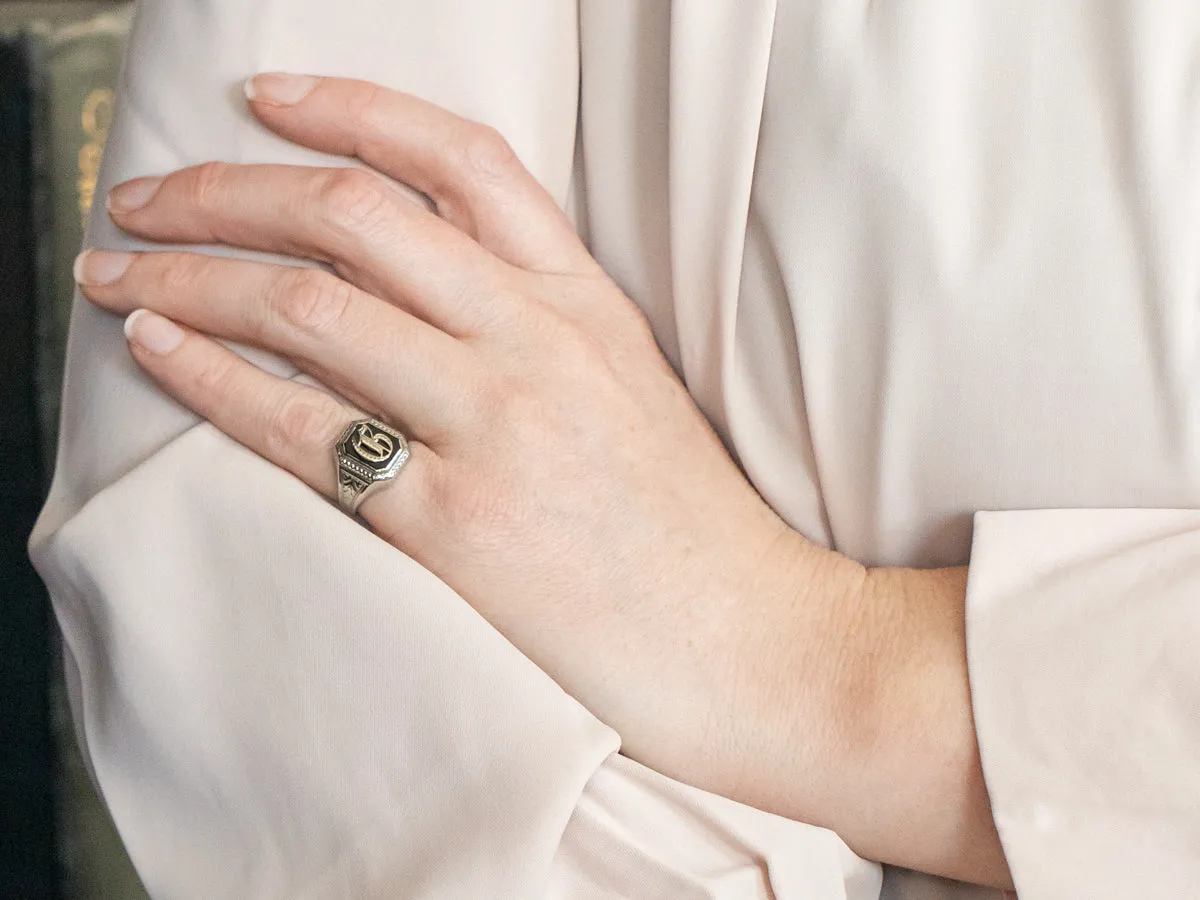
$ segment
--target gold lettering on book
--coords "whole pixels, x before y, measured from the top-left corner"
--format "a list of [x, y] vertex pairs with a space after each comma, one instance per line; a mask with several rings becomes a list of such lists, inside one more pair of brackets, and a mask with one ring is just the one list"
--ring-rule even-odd
[[91, 90], [82, 106], [81, 125], [88, 140], [80, 150], [78, 156], [79, 177], [77, 182], [79, 207], [82, 221], [86, 224], [86, 220], [94, 199], [103, 151], [112, 123], [115, 95], [113, 90], [105, 88]]

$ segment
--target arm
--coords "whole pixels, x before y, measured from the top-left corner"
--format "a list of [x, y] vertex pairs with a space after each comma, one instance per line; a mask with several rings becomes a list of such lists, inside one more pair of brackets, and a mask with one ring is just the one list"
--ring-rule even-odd
[[[136, 866], [152, 895], [170, 897], [392, 897], [399, 882], [435, 896], [521, 896], [541, 881], [582, 787], [618, 739], [551, 682], [435, 577], [343, 516], [283, 472], [265, 465], [168, 400], [130, 364], [119, 322], [82, 301], [73, 312], [59, 469], [31, 547], [65, 636], [74, 712], [87, 758]], [[259, 128], [229, 92], [267, 59], [408, 85], [504, 127], [527, 160], [561, 199], [574, 150], [576, 39], [573, 4], [525, 2], [522, 30], [491, 18], [492, 3], [363, 3], [284, 3], [178, 2], [141, 4], [98, 196], [122, 179], [202, 160], [345, 163], [289, 145]], [[98, 207], [89, 224], [88, 246], [144, 247], [117, 230]], [[260, 353], [257, 362], [284, 376], [295, 369]]]
[[[620, 729], [627, 754], [673, 777], [800, 820], [840, 828], [862, 850], [938, 872], [1003, 879], [977, 771], [964, 678], [949, 682], [934, 705], [905, 664], [913, 647], [941, 673], [962, 671], [961, 602], [942, 607], [933, 625], [915, 595], [899, 606], [845, 559], [816, 549], [787, 528], [748, 485], [655, 347], [633, 305], [600, 273], [556, 208], [492, 133], [416, 99], [351, 80], [271, 77], [257, 78], [250, 96], [264, 124], [310, 147], [350, 154], [429, 195], [441, 217], [400, 199], [377, 177], [264, 167], [201, 167], [121, 186], [113, 194], [113, 216], [129, 231], [170, 243], [240, 243], [268, 252], [290, 247], [334, 263], [338, 276], [298, 277], [295, 269], [205, 261], [187, 253], [88, 256], [80, 270], [90, 299], [120, 313], [150, 307], [193, 328], [280, 351], [416, 437], [411, 466], [362, 513], [378, 533], [435, 572], [593, 712]], [[200, 335], [149, 316], [130, 320], [135, 358], [169, 393], [248, 447], [327, 494], [333, 490], [327, 450], [355, 416], [340, 400], [268, 377]], [[883, 727], [926, 736], [933, 705], [959, 712], [936, 766], [909, 771], [879, 756]], [[975, 774], [973, 807], [948, 819], [945, 762], [962, 781]]]
[[[397, 890], [430, 896], [535, 896], [552, 868], [553, 887], [613, 878], [630, 886], [769, 878], [775, 893], [875, 898], [879, 868], [853, 856], [834, 833], [767, 815], [661, 777], [615, 755], [616, 734], [576, 703], [429, 571], [338, 512], [290, 475], [240, 448], [167, 398], [130, 363], [118, 320], [81, 301], [74, 312], [60, 470], [32, 546], [66, 638], [74, 711], [89, 762], [138, 870], [152, 893], [175, 897], [391, 897]], [[530, 2], [515, 16], [512, 5], [346, 3], [332, 16], [324, 3], [254, 4], [227, 2], [143, 4], [98, 195], [119, 181], [201, 161], [345, 165], [347, 160], [282, 141], [250, 119], [233, 87], [264, 64], [360, 75], [414, 90], [499, 127], [557, 202], [563, 203], [574, 146], [573, 4]], [[142, 250], [150, 246], [115, 228], [99, 209], [90, 224], [87, 246]], [[238, 348], [266, 371], [288, 378], [296, 369], [275, 355]], [[205, 252], [245, 260], [242, 248], [209, 246]], [[704, 855], [677, 835], [702, 832]]]
[[789, 551], [774, 558], [784, 568], [777, 588], [745, 656], [770, 662], [758, 676], [754, 693], [762, 751], [754, 756], [761, 768], [736, 768], [733, 753], [727, 763], [739, 780], [734, 796], [834, 829], [861, 855], [908, 868], [980, 884], [1008, 887], [1012, 883], [994, 824], [980, 762], [969, 692], [963, 621], [967, 568], [933, 570], [869, 569], [791, 533]]
[[[965, 881], [1007, 888], [1012, 882], [996, 830], [981, 767], [968, 683], [963, 619], [967, 569], [868, 569], [787, 529], [762, 558], [759, 578], [747, 584], [732, 604], [743, 610], [735, 643], [723, 637], [704, 650], [721, 664], [721, 684], [697, 732], [681, 735], [664, 728], [643, 737], [623, 730], [626, 749], [647, 746], [648, 762], [675, 776], [757, 807], [832, 829], [861, 856]], [[676, 755], [663, 750], [674, 746], [686, 750]], [[685, 752], [702, 744], [706, 753]]]
[[[120, 313], [149, 305], [200, 330], [280, 348], [433, 441], [412, 474], [363, 513], [376, 530], [438, 571], [526, 653], [622, 734], [628, 754], [678, 779], [841, 832], [857, 849], [909, 866], [1000, 884], [1007, 879], [982, 780], [971, 716], [963, 626], [965, 571], [864, 570], [842, 556], [820, 550], [783, 526], [741, 478], [615, 287], [603, 277], [494, 133], [472, 128], [420, 102], [358, 83], [306, 80], [304, 92], [280, 104], [257, 96], [257, 113], [273, 128], [311, 146], [350, 150], [433, 196], [442, 218], [393, 200], [369, 177], [333, 197], [319, 172], [272, 173], [250, 169], [188, 170], [157, 183], [147, 204], [117, 210], [121, 223], [134, 232], [178, 242], [248, 242], [261, 251], [300, 244], [319, 258], [334, 258], [349, 286], [328, 278], [300, 293], [288, 272], [198, 264], [185, 253], [132, 258], [116, 283], [89, 282], [89, 297]], [[179, 332], [166, 348], [140, 344], [134, 328], [135, 357], [167, 390], [243, 443], [322, 490], [331, 490], [325, 450], [351, 413], [333, 402], [263, 378], [196, 332]], [[316, 409], [315, 429], [279, 435], [269, 409]], [[383, 348], [383, 359], [404, 359], [403, 394], [367, 364]], [[414, 312], [453, 341], [433, 355], [409, 317]], [[293, 218], [262, 216], [283, 195], [304, 198]], [[187, 272], [189, 290], [168, 294], [156, 289], [173, 272]], [[431, 401], [447, 383], [465, 399], [462, 409]], [[367, 201], [366, 216], [346, 216], [346, 200]], [[373, 334], [378, 344], [360, 351], [353, 337]], [[426, 268], [427, 254], [445, 252], [445, 265]], [[244, 397], [277, 396], [266, 411]], [[253, 329], [236, 309], [259, 308]], [[690, 450], [686, 466], [671, 462], [683, 446]], [[506, 216], [518, 216], [524, 227], [502, 227]], [[503, 449], [514, 434], [521, 452]], [[228, 297], [224, 307], [199, 300]]]
[[[926, 871], [997, 885], [1014, 883], [1023, 900], [1069, 897], [1184, 896], [1200, 880], [1200, 846], [1195, 839], [1200, 798], [1198, 722], [1200, 627], [1195, 591], [1199, 514], [1193, 510], [1094, 509], [978, 512], [969, 567], [926, 571], [896, 568], [862, 570], [845, 558], [810, 546], [806, 552], [826, 555], [826, 566], [792, 565], [792, 570], [818, 573], [798, 591], [819, 608], [835, 611], [838, 675], [825, 682], [839, 687], [819, 705], [833, 752], [814, 762], [783, 751], [774, 758], [774, 770], [752, 773], [742, 790], [765, 799], [780, 783], [794, 788], [791, 810], [838, 831], [858, 853]], [[763, 679], [756, 695], [763, 710], [783, 724], [798, 701]], [[811, 660], [792, 657], [778, 668], [812, 675]], [[807, 734], [782, 728], [786, 750], [803, 745]], [[830, 599], [841, 595], [855, 614], [839, 615]], [[761, 630], [769, 647], [778, 621]]]

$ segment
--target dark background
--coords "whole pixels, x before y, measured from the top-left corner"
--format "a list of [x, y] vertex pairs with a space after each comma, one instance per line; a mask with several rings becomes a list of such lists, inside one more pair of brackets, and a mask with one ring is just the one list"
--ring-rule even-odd
[[[27, 556], [27, 542], [49, 482], [46, 446], [54, 440], [54, 426], [46, 424], [44, 397], [58, 393], [39, 386], [38, 369], [47, 364], [61, 372], [61, 346], [47, 347], [37, 293], [45, 288], [45, 272], [35, 260], [50, 237], [66, 233], [45, 227], [35, 208], [38, 177], [31, 170], [49, 151], [35, 142], [33, 64], [19, 40], [0, 40], [0, 900], [76, 900], [132, 900], [140, 895], [109, 873], [109, 859], [128, 865], [101, 804], [86, 777], [65, 710], [55, 627], [47, 594]], [[115, 7], [96, 0], [0, 0], [0, 16], [55, 15], [64, 9], [76, 17]], [[70, 874], [88, 853], [104, 857], [104, 874], [83, 888]], [[74, 828], [64, 828], [63, 809], [72, 810]], [[69, 307], [69, 287], [62, 302]]]
[[[8, 299], [0, 305], [0, 895], [9, 898], [60, 897], [54, 822], [54, 757], [50, 723], [49, 680], [51, 662], [50, 617], [47, 597], [26, 555], [26, 542], [41, 502], [45, 475], [41, 467], [33, 378], [33, 330], [32, 301], [24, 306], [12, 299], [34, 296], [31, 190], [26, 167], [18, 163], [29, 134], [28, 106], [15, 102], [13, 90], [0, 90], [0, 225], [7, 237], [0, 244], [0, 297]], [[0, 50], [0, 89], [24, 78], [22, 60], [6, 48]]]

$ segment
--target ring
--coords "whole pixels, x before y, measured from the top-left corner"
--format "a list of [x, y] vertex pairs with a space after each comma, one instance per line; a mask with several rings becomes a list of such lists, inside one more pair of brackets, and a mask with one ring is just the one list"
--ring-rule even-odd
[[365, 419], [350, 423], [336, 443], [334, 450], [338, 480], [338, 498], [340, 506], [349, 513], [356, 514], [362, 502], [370, 495], [395, 478], [411, 456], [408, 440], [400, 432], [374, 419]]

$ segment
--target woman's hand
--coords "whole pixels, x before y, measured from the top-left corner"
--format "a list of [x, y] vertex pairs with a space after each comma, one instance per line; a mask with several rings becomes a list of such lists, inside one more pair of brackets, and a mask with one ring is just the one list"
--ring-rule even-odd
[[[351, 155], [430, 198], [435, 211], [377, 173], [358, 169], [210, 164], [119, 186], [109, 197], [111, 216], [124, 230], [154, 241], [225, 244], [321, 260], [334, 272], [172, 252], [131, 255], [94, 251], [81, 258], [79, 277], [89, 298], [112, 311], [154, 310], [130, 319], [133, 356], [166, 391], [235, 439], [329, 496], [336, 492], [332, 447], [348, 423], [367, 412], [401, 429], [413, 441], [412, 458], [393, 483], [364, 502], [360, 514], [378, 534], [440, 576], [544, 670], [624, 735], [627, 751], [662, 764], [664, 724], [681, 739], [711, 731], [728, 675], [715, 659], [738, 651], [743, 622], [762, 591], [779, 589], [779, 552], [796, 538], [747, 483], [659, 351], [645, 318], [590, 257], [560, 210], [495, 132], [416, 99], [361, 82], [321, 78], [293, 103], [266, 90], [294, 91], [295, 85], [271, 76], [258, 78], [254, 111], [267, 126], [293, 141], [336, 154]], [[337, 394], [266, 375], [206, 334], [276, 350]]]
[[[361, 160], [374, 170], [211, 164], [120, 185], [109, 197], [111, 216], [125, 231], [158, 242], [225, 244], [316, 260], [327, 268], [299, 268], [180, 252], [83, 254], [76, 273], [89, 299], [128, 318], [133, 357], [165, 390], [234, 439], [331, 497], [338, 490], [332, 448], [348, 424], [368, 413], [400, 429], [412, 440], [412, 458], [394, 481], [362, 503], [361, 515], [379, 535], [441, 577], [530, 658], [622, 735], [625, 753], [675, 778], [806, 821], [837, 827], [864, 854], [888, 845], [877, 798], [879, 726], [897, 715], [891, 694], [879, 689], [903, 668], [891, 664], [937, 620], [941, 644], [918, 668], [949, 673], [949, 688], [929, 702], [909, 697], [904, 711], [956, 702], [955, 728], [966, 722], [967, 767], [976, 766], [954, 597], [930, 619], [881, 598], [861, 565], [806, 541], [775, 515], [748, 483], [661, 354], [643, 315], [590, 258], [563, 214], [496, 133], [411, 97], [357, 81], [267, 76], [254, 80], [251, 106], [264, 125], [296, 143]], [[258, 345], [288, 357], [332, 392], [267, 375], [207, 335]], [[919, 797], [926, 783], [917, 777], [900, 795]]]

